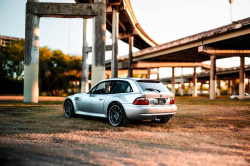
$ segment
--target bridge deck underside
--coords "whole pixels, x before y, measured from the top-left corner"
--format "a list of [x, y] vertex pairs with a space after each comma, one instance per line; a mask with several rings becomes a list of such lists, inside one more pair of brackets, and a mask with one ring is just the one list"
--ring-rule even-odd
[[[147, 58], [140, 61], [162, 62], [200, 62], [210, 60], [210, 56], [205, 54], [201, 53], [198, 52], [198, 47], [193, 47], [193, 48], [182, 50], [167, 54], [149, 58]], [[248, 50], [250, 49], [250, 34], [246, 35], [229, 39], [217, 42], [207, 45], [205, 46], [211, 46], [215, 48], [226, 49]], [[228, 58], [224, 56], [218, 56], [217, 59], [226, 58]]]
[[[231, 71], [217, 71], [217, 80], [221, 80], [238, 79], [239, 77], [239, 71], [237, 68], [236, 70], [232, 69]], [[201, 73], [203, 74], [198, 74], [197, 77], [199, 83], [202, 79], [203, 80], [209, 81], [210, 79], [210, 73], [204, 74], [206, 73]], [[245, 74], [246, 78], [250, 78], [250, 68], [246, 68], [245, 70]], [[171, 77], [169, 77], [160, 79], [162, 82], [170, 83], [171, 81]], [[191, 81], [193, 78], [193, 76], [191, 75], [189, 76], [183, 76], [184, 79], [189, 81], [187, 81], [187, 82]], [[175, 77], [176, 80], [181, 80], [181, 77], [179, 76]], [[177, 81], [176, 81], [176, 83], [181, 83]]]
[[[124, 10], [119, 12], [119, 33], [123, 33], [126, 31], [133, 31], [134, 27], [133, 23], [131, 21], [128, 13], [127, 10]], [[152, 47], [138, 35], [134, 35], [134, 47], [139, 48], [137, 49], [142, 49]], [[112, 13], [107, 13], [107, 20], [106, 27], [109, 32], [112, 33]], [[79, 3], [93, 3], [94, 0], [78, 0]], [[121, 1], [119, 0], [109, 0], [109, 3], [118, 3]], [[128, 43], [129, 43], [128, 38], [124, 38], [126, 39], [121, 39], [123, 42]], [[145, 36], [149, 39], [150, 38], [145, 32], [144, 35]]]

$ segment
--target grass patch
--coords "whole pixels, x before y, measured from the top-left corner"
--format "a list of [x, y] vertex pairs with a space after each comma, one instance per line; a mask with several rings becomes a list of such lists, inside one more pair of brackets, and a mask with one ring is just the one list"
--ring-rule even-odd
[[[177, 114], [166, 124], [159, 124], [148, 121], [141, 121], [131, 122], [128, 127], [112, 127], [106, 119], [83, 116], [78, 116], [71, 118], [66, 118], [63, 113], [62, 102], [41, 102], [38, 104], [25, 104], [21, 102], [9, 101], [0, 101], [0, 145], [5, 145], [2, 149], [7, 149], [12, 146], [13, 151], [21, 151], [25, 150], [28, 154], [33, 154], [48, 156], [58, 156], [62, 158], [66, 158], [72, 162], [77, 158], [85, 163], [78, 163], [74, 165], [87, 165], [95, 164], [109, 165], [113, 162], [113, 165], [127, 164], [134, 165], [168, 165], [174, 165], [180, 163], [176, 165], [198, 165], [192, 161], [200, 161], [200, 165], [248, 165], [250, 161], [250, 106], [249, 101], [239, 101], [224, 99], [215, 100], [203, 99], [195, 99], [187, 97], [176, 97], [176, 103], [178, 110]], [[2, 151], [0, 147], [0, 155], [7, 153]], [[30, 156], [21, 156], [21, 158], [26, 158]], [[6, 157], [0, 159], [5, 161]], [[13, 156], [7, 155], [10, 159]], [[171, 156], [167, 161], [166, 157]], [[64, 165], [64, 162], [57, 164]], [[39, 149], [38, 153], [35, 149]], [[37, 165], [36, 161], [33, 165]], [[183, 159], [181, 163], [180, 158]]]

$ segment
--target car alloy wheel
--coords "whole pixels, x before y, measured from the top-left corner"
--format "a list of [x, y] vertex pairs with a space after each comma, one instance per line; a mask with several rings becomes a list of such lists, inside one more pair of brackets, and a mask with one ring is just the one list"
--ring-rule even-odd
[[71, 101], [67, 100], [64, 105], [64, 111], [65, 117], [72, 117], [74, 113], [74, 110], [73, 105]]
[[126, 116], [122, 107], [119, 103], [115, 103], [111, 105], [109, 111], [109, 121], [111, 125], [116, 127], [117, 126], [123, 126], [123, 127], [127, 126], [129, 122]]
[[122, 118], [122, 112], [119, 106], [117, 105], [113, 105], [110, 109], [109, 116], [109, 120], [111, 124], [111, 125], [115, 126], [119, 126], [120, 122], [121, 124]]

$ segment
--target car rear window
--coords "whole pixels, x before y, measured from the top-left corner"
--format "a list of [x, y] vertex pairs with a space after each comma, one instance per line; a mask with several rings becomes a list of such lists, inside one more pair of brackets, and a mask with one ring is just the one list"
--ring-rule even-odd
[[170, 92], [169, 89], [160, 82], [158, 81], [137, 81], [137, 82], [143, 91], [154, 91], [158, 92], [156, 91], [160, 92], [158, 91], [163, 92]]

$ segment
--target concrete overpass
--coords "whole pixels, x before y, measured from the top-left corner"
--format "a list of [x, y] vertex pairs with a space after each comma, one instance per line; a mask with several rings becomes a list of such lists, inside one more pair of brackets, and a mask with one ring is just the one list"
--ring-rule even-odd
[[[187, 37], [153, 47], [147, 48], [134, 53], [132, 66], [135, 68], [139, 66], [141, 70], [143, 68], [149, 71], [148, 68], [169, 67], [172, 65], [173, 69], [172, 78], [174, 77], [174, 67], [194, 67], [193, 84], [195, 88], [197, 81], [196, 73], [197, 63], [209, 60], [211, 61], [210, 74], [210, 89], [212, 89], [210, 92], [210, 99], [215, 99], [216, 66], [215, 61], [217, 59], [232, 57], [240, 57], [240, 62], [241, 66], [239, 71], [240, 83], [240, 98], [243, 99], [244, 97], [244, 57], [250, 57], [250, 18], [246, 18], [232, 23], [228, 25], [211, 30], [200, 33]], [[121, 69], [128, 67], [130, 65], [128, 62], [128, 56], [120, 57], [118, 65]], [[110, 67], [110, 62], [106, 61], [106, 68], [109, 69]], [[193, 94], [194, 98], [197, 94], [194, 90]], [[172, 92], [175, 93], [174, 85], [173, 87]], [[175, 83], [172, 79], [172, 86]]]
[[[217, 88], [217, 95], [220, 95], [221, 87], [221, 83], [222, 81], [226, 82], [226, 83], [228, 90], [228, 94], [233, 94], [239, 91], [238, 90], [236, 87], [236, 80], [240, 79], [239, 78], [239, 74], [240, 68], [238, 67], [231, 67], [233, 68], [218, 69], [216, 70], [217, 82], [216, 80]], [[210, 71], [203, 70], [202, 72], [198, 73], [197, 74], [197, 82], [200, 83], [200, 94], [202, 94], [203, 90], [203, 86], [204, 84], [208, 84], [209, 86], [210, 75]], [[188, 74], [188, 75], [179, 76], [175, 76], [175, 84], [176, 84], [180, 85], [178, 87], [180, 88], [182, 82], [189, 85], [189, 91], [185, 93], [191, 94], [191, 91], [192, 87], [191, 87], [193, 76], [192, 74]], [[250, 65], [245, 65], [245, 79], [248, 79], [247, 84], [245, 81], [245, 88], [249, 90], [244, 90], [249, 93], [250, 93]], [[162, 78], [159, 80], [165, 84], [170, 84], [172, 79], [172, 77], [168, 77], [166, 78]], [[180, 89], [177, 90], [180, 92]]]
[[[96, 84], [99, 81], [105, 79], [105, 68], [111, 69], [111, 78], [118, 77], [118, 68], [123, 69], [128, 69], [128, 76], [132, 76], [132, 68], [146, 69], [149, 77], [150, 73], [150, 68], [156, 68], [169, 66], [173, 67], [194, 67], [193, 82], [194, 90], [197, 84], [196, 69], [202, 61], [211, 60], [210, 75], [210, 98], [215, 100], [216, 65], [214, 60], [227, 57], [240, 56], [241, 64], [239, 73], [240, 77], [240, 98], [244, 99], [244, 57], [250, 57], [250, 18], [240, 20], [229, 25], [170, 42], [159, 45], [150, 38], [141, 27], [134, 14], [129, 0], [74, 0], [77, 2], [72, 4], [58, 3], [39, 3], [39, 0], [28, 0], [26, 6], [25, 50], [24, 70], [24, 102], [38, 102], [38, 80], [39, 38], [39, 23], [40, 17], [75, 18], [83, 18], [83, 51], [82, 60], [83, 64], [82, 71], [82, 93], [87, 89], [88, 75], [89, 65], [85, 62], [88, 57], [88, 52], [92, 51], [91, 80], [92, 84]], [[118, 58], [118, 38], [129, 44], [129, 56]], [[88, 42], [86, 38], [87, 30], [87, 19], [93, 18], [93, 42], [92, 47], [88, 47]], [[105, 42], [106, 38], [106, 29], [112, 32], [112, 45], [106, 46]], [[112, 58], [110, 62], [105, 63], [105, 50], [112, 50]], [[133, 46], [142, 49], [132, 55], [132, 50]], [[172, 85], [174, 85], [174, 70], [172, 70]], [[196, 89], [193, 94], [194, 98], [197, 94]], [[175, 93], [174, 86], [172, 92]]]
[[[39, 0], [27, 0], [26, 7], [25, 45], [24, 72], [24, 102], [29, 102], [38, 103], [38, 87], [39, 43], [39, 29], [40, 17], [72, 18], [83, 18], [83, 31], [82, 72], [81, 91], [84, 92], [88, 89], [88, 71], [89, 67], [86, 61], [88, 58], [88, 52], [92, 52], [91, 79], [92, 84], [95, 84], [101, 80], [105, 79], [105, 50], [112, 50], [111, 77], [113, 78], [118, 77], [118, 39], [119, 39], [129, 44], [129, 64], [132, 64], [132, 50], [133, 46], [142, 49], [157, 46], [156, 42], [152, 40], [142, 28], [138, 22], [134, 14], [129, 0], [75, 0], [76, 3], [39, 3]], [[88, 32], [87, 29], [87, 23], [89, 18], [93, 18], [93, 40], [92, 47], [88, 47], [88, 42], [86, 37]], [[106, 29], [112, 33], [112, 45], [105, 45], [106, 37]], [[129, 66], [129, 76], [132, 76], [132, 68]]]

